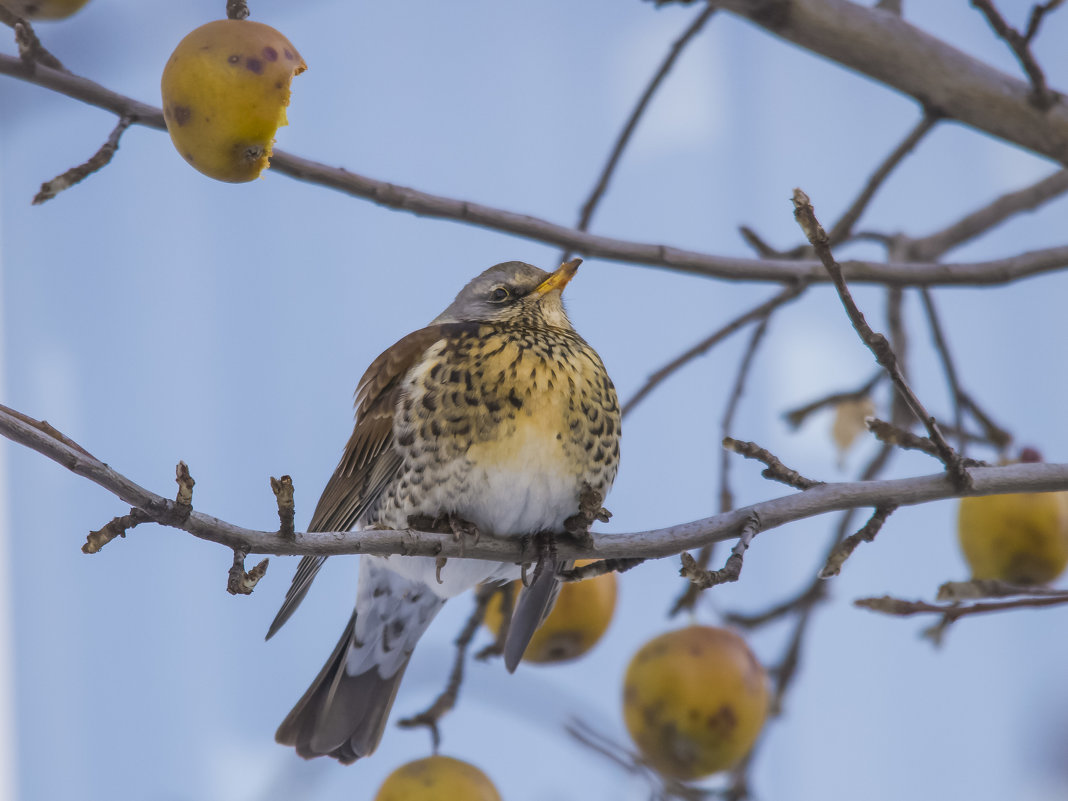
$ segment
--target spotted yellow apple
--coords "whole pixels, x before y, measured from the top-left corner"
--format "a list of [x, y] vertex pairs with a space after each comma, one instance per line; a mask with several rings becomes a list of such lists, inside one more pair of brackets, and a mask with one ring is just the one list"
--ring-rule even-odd
[[646, 760], [665, 776], [691, 781], [732, 767], [749, 752], [761, 729], [767, 715], [769, 696], [766, 672], [740, 635], [723, 628], [695, 625], [660, 635], [644, 645], [632, 659], [625, 674], [623, 705], [625, 725]]
[[268, 166], [277, 129], [287, 123], [286, 111], [290, 98], [291, 78], [307, 69], [304, 60], [289, 40], [272, 27], [251, 20], [226, 20], [211, 21], [188, 34], [177, 46], [164, 68], [161, 84], [164, 117], [174, 146], [187, 162], [204, 174], [225, 182], [245, 182], [256, 178]]

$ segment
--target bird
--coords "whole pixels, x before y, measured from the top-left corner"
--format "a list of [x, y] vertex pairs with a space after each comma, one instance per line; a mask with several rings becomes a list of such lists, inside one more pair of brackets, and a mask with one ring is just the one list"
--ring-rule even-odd
[[[455, 531], [521, 538], [588, 527], [593, 518], [608, 519], [600, 505], [613, 484], [619, 465], [620, 412], [616, 391], [599, 355], [574, 329], [563, 306], [562, 293], [582, 262], [575, 258], [551, 273], [517, 260], [494, 265], [470, 281], [437, 318], [392, 345], [371, 363], [355, 389], [355, 425], [341, 458], [314, 511], [309, 532], [409, 528], [414, 519], [447, 519]], [[450, 557], [442, 567], [434, 557], [361, 555], [354, 611], [328, 661], [276, 731], [276, 742], [293, 747], [304, 759], [330, 755], [346, 765], [372, 753], [378, 745], [413, 649], [446, 600], [478, 585], [519, 578], [519, 565]], [[551, 607], [559, 583], [555, 561], [520, 595], [505, 652], [505, 664], [513, 671], [536, 626]], [[304, 556], [266, 639], [270, 639], [300, 605], [326, 556]]]

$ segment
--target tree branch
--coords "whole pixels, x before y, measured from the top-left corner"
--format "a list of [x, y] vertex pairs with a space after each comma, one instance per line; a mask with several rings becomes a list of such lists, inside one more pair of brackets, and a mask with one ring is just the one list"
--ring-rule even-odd
[[[369, 200], [382, 206], [433, 218], [453, 220], [500, 231], [601, 259], [661, 268], [690, 274], [735, 281], [787, 283], [801, 281], [828, 282], [828, 276], [818, 260], [752, 259], [714, 255], [660, 245], [598, 236], [527, 215], [403, 187], [309, 160], [275, 149], [270, 171]], [[852, 283], [877, 283], [887, 285], [995, 285], [1068, 267], [1068, 244], [991, 261], [966, 263], [842, 261], [843, 276]], [[41, 86], [132, 119], [133, 124], [166, 130], [161, 110], [114, 92], [88, 79], [36, 65], [33, 69], [16, 57], [0, 54], [0, 72]]]
[[[511, 562], [529, 562], [535, 554], [531, 543], [515, 538], [482, 536], [477, 543], [457, 541], [451, 533], [432, 533], [398, 530], [298, 533], [289, 538], [278, 533], [246, 529], [193, 510], [185, 514], [176, 503], [147, 490], [89, 454], [70, 445], [0, 405], [0, 434], [36, 451], [111, 492], [126, 503], [149, 514], [152, 520], [246, 553], [287, 555], [394, 554], [469, 558]], [[559, 538], [556, 549], [561, 560], [581, 558], [656, 558], [674, 555], [714, 542], [736, 539], [755, 515], [763, 532], [795, 521], [839, 510], [895, 504], [909, 506], [963, 495], [944, 473], [902, 479], [830, 483], [699, 520], [663, 528], [631, 533], [591, 534], [588, 545]], [[1068, 464], [1021, 463], [1010, 466], [969, 469], [975, 495], [1068, 490]]]
[[1037, 109], [1031, 102], [1031, 86], [951, 46], [905, 21], [900, 16], [847, 0], [716, 0], [716, 5], [744, 17], [776, 35], [870, 77], [916, 99], [922, 106], [1061, 163], [1068, 164], [1068, 104], [1060, 95], [1047, 111]]

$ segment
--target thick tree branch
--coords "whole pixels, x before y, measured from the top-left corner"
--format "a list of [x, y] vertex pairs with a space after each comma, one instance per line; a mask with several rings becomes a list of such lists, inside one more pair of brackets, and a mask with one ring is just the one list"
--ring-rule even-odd
[[776, 35], [870, 77], [916, 99], [924, 107], [1064, 164], [1068, 164], [1068, 104], [1059, 94], [1048, 110], [1040, 110], [1031, 103], [1032, 86], [998, 70], [906, 22], [900, 16], [847, 0], [716, 0], [715, 5], [744, 17]]
[[[720, 256], [654, 244], [597, 236], [534, 217], [457, 199], [434, 195], [367, 177], [275, 150], [271, 162], [271, 171], [369, 200], [382, 206], [434, 218], [454, 220], [507, 233], [577, 252], [591, 258], [656, 267], [702, 276], [737, 281], [787, 283], [801, 281], [827, 282], [829, 277], [817, 260], [753, 259]], [[961, 263], [842, 261], [844, 278], [852, 283], [878, 283], [886, 285], [986, 285], [1001, 284], [1068, 267], [1068, 245], [983, 262]], [[164, 130], [165, 126], [160, 109], [113, 92], [88, 79], [36, 65], [33, 69], [16, 57], [0, 54], [0, 72], [41, 86], [132, 119], [133, 124]]]
[[[0, 406], [0, 434], [36, 451], [107, 490], [131, 506], [145, 511], [156, 521], [245, 553], [288, 555], [395, 554], [469, 558], [516, 562], [530, 561], [535, 555], [531, 542], [483, 535], [477, 543], [457, 541], [451, 534], [385, 530], [301, 533], [289, 538], [277, 532], [246, 529], [193, 510], [185, 514], [176, 503], [147, 490], [89, 454], [75, 448]], [[825, 484], [722, 514], [665, 528], [629, 533], [591, 534], [589, 544], [573, 543], [561, 538], [557, 543], [558, 558], [660, 558], [713, 543], [737, 538], [756, 516], [763, 532], [795, 521], [839, 510], [896, 504], [904, 506], [961, 496], [948, 475], [938, 474], [903, 479]], [[1023, 463], [1001, 467], [970, 469], [973, 495], [1068, 490], [1068, 464]]]

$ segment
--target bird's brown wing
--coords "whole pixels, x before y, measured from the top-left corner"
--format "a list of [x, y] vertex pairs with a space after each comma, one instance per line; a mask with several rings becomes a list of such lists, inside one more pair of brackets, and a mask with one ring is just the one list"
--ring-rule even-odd
[[[465, 323], [442, 323], [420, 329], [404, 337], [376, 358], [368, 368], [358, 384], [355, 395], [356, 419], [354, 429], [339, 463], [322, 494], [308, 528], [309, 532], [349, 531], [379, 501], [385, 488], [401, 465], [401, 455], [393, 448], [393, 417], [403, 378], [430, 346], [440, 340], [469, 330], [473, 326]], [[269, 628], [266, 638], [270, 639], [295, 611], [307, 593], [326, 556], [303, 556], [281, 608]]]

